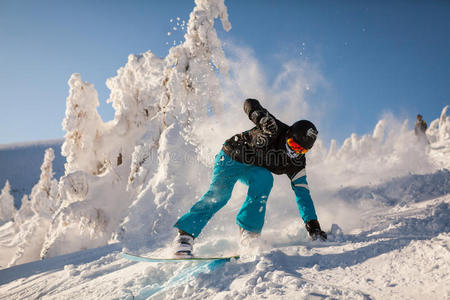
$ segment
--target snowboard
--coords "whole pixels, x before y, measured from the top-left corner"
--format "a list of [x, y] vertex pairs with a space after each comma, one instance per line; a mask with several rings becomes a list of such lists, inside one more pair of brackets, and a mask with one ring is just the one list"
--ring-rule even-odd
[[188, 261], [193, 262], [198, 261], [196, 262], [205, 261], [228, 261], [232, 259], [237, 259], [241, 256], [237, 255], [218, 257], [191, 257], [181, 258], [183, 257], [177, 258], [158, 258], [141, 256], [123, 252], [121, 254], [122, 257], [133, 261], [146, 262], [173, 262], [171, 263], [180, 262], [184, 262]]
[[136, 299], [146, 299], [163, 293], [175, 287], [185, 284], [200, 274], [213, 272], [224, 265], [232, 259], [237, 259], [241, 256], [237, 255], [218, 257], [202, 257], [180, 258], [161, 258], [141, 256], [123, 252], [121, 254], [122, 257], [133, 261], [142, 262], [168, 263], [187, 262], [198, 262], [194, 264], [188, 264], [184, 266], [175, 273], [174, 276], [167, 281], [161, 284], [152, 284], [139, 291], [139, 295], [137, 295]]

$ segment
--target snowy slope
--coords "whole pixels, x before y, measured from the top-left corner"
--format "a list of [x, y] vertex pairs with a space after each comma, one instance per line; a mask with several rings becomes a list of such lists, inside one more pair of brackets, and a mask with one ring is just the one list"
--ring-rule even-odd
[[[186, 270], [193, 272], [198, 263], [160, 264], [131, 262], [119, 257], [120, 245], [112, 245], [18, 266], [0, 271], [0, 291], [3, 298], [84, 299], [130, 299], [151, 295], [156, 290], [155, 298], [174, 299], [249, 299], [259, 298], [286, 299], [447, 299], [450, 295], [450, 272], [449, 268], [450, 254], [450, 230], [449, 213], [450, 195], [429, 200], [368, 211], [362, 217], [366, 224], [351, 234], [343, 234], [336, 230], [330, 241], [325, 243], [305, 241], [305, 234], [294, 242], [284, 233], [275, 242], [268, 240], [259, 252], [228, 263], [211, 272], [205, 271], [192, 278], [182, 277], [168, 285], [173, 277], [179, 276]], [[211, 253], [216, 246], [231, 251], [237, 245], [234, 238], [216, 238], [200, 241], [200, 252]], [[268, 233], [265, 238], [279, 233]]]

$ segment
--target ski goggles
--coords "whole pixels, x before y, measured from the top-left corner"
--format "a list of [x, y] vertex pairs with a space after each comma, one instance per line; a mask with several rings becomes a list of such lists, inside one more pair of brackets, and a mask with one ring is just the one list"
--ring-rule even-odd
[[304, 148], [297, 143], [291, 138], [290, 138], [288, 139], [287, 140], [287, 144], [291, 150], [297, 153], [298, 154], [304, 154], [308, 152], [310, 150], [305, 148]]

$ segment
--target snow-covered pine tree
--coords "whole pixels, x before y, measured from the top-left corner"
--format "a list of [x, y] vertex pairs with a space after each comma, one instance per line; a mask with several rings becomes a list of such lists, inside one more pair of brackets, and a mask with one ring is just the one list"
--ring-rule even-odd
[[11, 195], [10, 190], [11, 192], [11, 187], [9, 181], [7, 180], [4, 187], [1, 192], [0, 197], [0, 224], [2, 224], [8, 222], [12, 220], [15, 212], [14, 201], [14, 197]]
[[18, 226], [23, 223], [28, 219], [32, 217], [34, 213], [31, 207], [31, 202], [29, 199], [28, 195], [24, 195], [22, 198], [20, 207], [17, 211], [14, 217], [14, 221], [17, 226]]
[[50, 218], [51, 216], [56, 210], [58, 206], [58, 201], [57, 197], [58, 189], [58, 181], [52, 178], [54, 174], [53, 172], [52, 163], [55, 157], [54, 152], [52, 148], [48, 148], [45, 152], [44, 160], [41, 166], [41, 172], [40, 179], [37, 184], [33, 188], [30, 196], [31, 200], [31, 205], [32, 209], [35, 213], [44, 217]]
[[52, 148], [48, 148], [45, 152], [44, 159], [41, 168], [41, 173], [39, 181], [32, 189], [30, 196], [30, 201], [24, 198], [23, 203], [18, 215], [19, 222], [18, 226], [20, 234], [16, 246], [16, 251], [9, 264], [10, 266], [38, 259], [40, 254], [39, 251], [42, 247], [48, 230], [50, 226], [52, 217], [59, 205], [58, 198], [58, 181], [53, 178], [53, 170], [52, 163], [55, 157], [54, 152]]
[[436, 119], [431, 122], [430, 123], [428, 128], [426, 132], [428, 139], [431, 143], [439, 142], [443, 142], [450, 138], [450, 116], [446, 115], [449, 105], [445, 106], [441, 112], [440, 118]]
[[449, 107], [448, 105], [444, 107], [441, 113], [441, 115], [439, 119], [439, 140], [442, 142], [450, 138], [450, 117], [446, 115], [446, 114]]
[[104, 163], [104, 159], [99, 152], [95, 151], [98, 149], [99, 138], [102, 134], [103, 123], [97, 111], [97, 107], [99, 104], [97, 92], [92, 84], [82, 81], [80, 74], [73, 74], [68, 83], [70, 87], [69, 95], [67, 99], [66, 116], [62, 124], [65, 131], [67, 131], [64, 142], [62, 146], [62, 154], [67, 158], [66, 168], [66, 172], [70, 172], [76, 170], [82, 170], [91, 174], [97, 174], [101, 172]]
[[223, 0], [198, 0], [190, 18], [184, 43], [172, 48], [166, 58], [159, 58], [149, 51], [136, 55], [130, 55], [127, 64], [118, 70], [116, 77], [107, 80], [111, 92], [109, 101], [115, 110], [114, 120], [102, 124], [96, 110], [98, 96], [92, 85], [82, 81], [77, 73], [69, 79], [70, 93], [67, 102], [66, 118], [63, 124], [67, 132], [62, 154], [67, 157], [66, 175], [61, 178], [59, 192], [62, 203], [56, 217], [52, 221], [41, 255], [49, 257], [55, 255], [106, 244], [112, 235], [123, 228], [130, 238], [134, 236], [146, 238], [158, 230], [168, 227], [175, 217], [171, 212], [180, 208], [178, 203], [185, 203], [184, 198], [192, 199], [194, 191], [188, 191], [190, 177], [197, 180], [199, 176], [179, 176], [179, 171], [186, 161], [195, 161], [197, 155], [193, 128], [207, 116], [210, 109], [215, 110], [220, 88], [216, 72], [220, 70], [226, 74], [227, 63], [214, 27], [214, 19], [220, 17], [225, 30], [231, 29]]
[[184, 42], [170, 49], [169, 54], [165, 59], [166, 66], [161, 84], [152, 90], [155, 94], [159, 91], [159, 110], [147, 128], [147, 132], [135, 148], [128, 188], [137, 190], [139, 195], [130, 208], [126, 218], [120, 227], [117, 238], [123, 241], [133, 241], [134, 246], [138, 242], [148, 243], [154, 234], [165, 232], [176, 220], [170, 212], [180, 208], [185, 199], [191, 199], [195, 196], [186, 188], [190, 183], [178, 172], [186, 161], [196, 161], [200, 147], [196, 142], [195, 127], [208, 117], [208, 107], [218, 111], [218, 99], [221, 93], [221, 88], [217, 75], [217, 70], [226, 75], [228, 71], [228, 63], [214, 27], [215, 18], [220, 18], [225, 31], [231, 30], [226, 7], [223, 0], [196, 0], [196, 6], [190, 15]]

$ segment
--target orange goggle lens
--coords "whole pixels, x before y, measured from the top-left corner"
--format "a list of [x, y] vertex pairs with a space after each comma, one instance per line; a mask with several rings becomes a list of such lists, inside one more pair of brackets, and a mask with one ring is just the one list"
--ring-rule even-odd
[[302, 147], [291, 138], [289, 138], [288, 140], [287, 138], [287, 143], [290, 149], [297, 153], [298, 154], [304, 154], [308, 152], [310, 150]]

